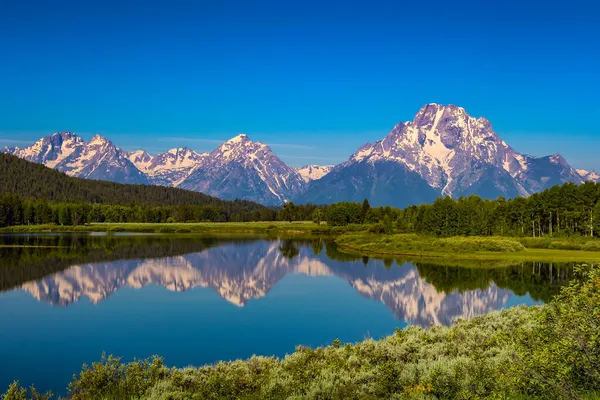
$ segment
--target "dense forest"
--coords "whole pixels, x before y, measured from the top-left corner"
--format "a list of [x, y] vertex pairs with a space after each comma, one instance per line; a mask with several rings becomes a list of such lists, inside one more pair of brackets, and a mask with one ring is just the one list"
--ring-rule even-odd
[[63, 225], [82, 224], [88, 222], [159, 222], [197, 220], [216, 221], [246, 221], [275, 219], [275, 211], [256, 203], [240, 200], [226, 201], [200, 193], [162, 186], [132, 185], [70, 177], [65, 174], [36, 163], [29, 162], [8, 154], [0, 153], [0, 226], [27, 224], [39, 224], [54, 223]]

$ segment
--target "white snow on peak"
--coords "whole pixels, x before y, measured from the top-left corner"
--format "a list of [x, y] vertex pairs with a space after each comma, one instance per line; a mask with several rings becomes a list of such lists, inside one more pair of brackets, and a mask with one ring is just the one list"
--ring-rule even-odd
[[332, 165], [323, 166], [317, 165], [309, 165], [302, 167], [295, 169], [300, 175], [305, 182], [309, 182], [313, 180], [317, 180], [322, 178], [329, 173], [334, 166]]
[[228, 140], [226, 143], [230, 143], [234, 144], [235, 143], [239, 143], [247, 139], [249, 140], [248, 136], [245, 134], [240, 134]]
[[102, 136], [98, 134], [95, 134], [92, 138], [88, 144], [89, 145], [102, 145], [108, 142], [108, 140]]
[[600, 174], [593, 170], [577, 169], [576, 171], [584, 180], [589, 181], [596, 182], [600, 182]]

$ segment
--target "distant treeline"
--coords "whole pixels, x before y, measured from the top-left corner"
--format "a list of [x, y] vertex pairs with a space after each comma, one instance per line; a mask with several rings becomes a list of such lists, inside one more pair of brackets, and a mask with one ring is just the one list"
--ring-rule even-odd
[[412, 206], [402, 210], [388, 207], [371, 208], [366, 200], [363, 204], [353, 203], [337, 203], [315, 213], [315, 219], [321, 218], [331, 225], [340, 225], [370, 223], [379, 224], [373, 229], [377, 231], [428, 234], [440, 236], [471, 235], [483, 236], [496, 235], [527, 236], [533, 237], [567, 235], [598, 236], [600, 232], [600, 184], [588, 182], [582, 185], [570, 183], [554, 187], [526, 198], [520, 197], [508, 200], [501, 198], [493, 200], [486, 200], [474, 195], [457, 199], [447, 197], [438, 199], [432, 204]]
[[36, 224], [81, 225], [94, 222], [147, 222], [151, 223], [192, 222], [204, 221], [221, 222], [232, 221], [236, 222], [255, 221], [268, 221], [275, 220], [278, 211], [264, 207], [246, 207], [243, 202], [233, 201], [225, 205], [204, 205], [152, 206], [132, 203], [128, 205], [70, 203], [56, 203], [43, 200], [29, 200], [16, 195], [1, 195], [0, 200], [0, 227], [4, 226]]

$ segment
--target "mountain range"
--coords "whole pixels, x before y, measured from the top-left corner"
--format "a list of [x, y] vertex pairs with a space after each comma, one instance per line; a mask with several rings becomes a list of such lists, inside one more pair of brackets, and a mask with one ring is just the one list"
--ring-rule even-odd
[[153, 156], [142, 150], [126, 152], [101, 135], [95, 135], [88, 143], [72, 132], [60, 132], [43, 138], [26, 148], [6, 147], [1, 151], [62, 171], [71, 176], [125, 183], [170, 186], [201, 192], [228, 200], [239, 198], [269, 205], [280, 205], [287, 201], [324, 204], [341, 201], [361, 201], [366, 198], [374, 205], [390, 205], [399, 207], [433, 201], [437, 197], [446, 195], [457, 197], [474, 194], [486, 198], [526, 196], [558, 184], [570, 182], [600, 181], [600, 175], [593, 171], [575, 169], [559, 154], [538, 158], [517, 152], [496, 134], [488, 120], [470, 116], [462, 107], [432, 104], [422, 107], [413, 120], [399, 123], [381, 140], [361, 146], [347, 161], [335, 166], [311, 165], [294, 169], [278, 158], [266, 144], [252, 141], [247, 135], [241, 134], [225, 142], [210, 153], [199, 153], [187, 147], [173, 149]]

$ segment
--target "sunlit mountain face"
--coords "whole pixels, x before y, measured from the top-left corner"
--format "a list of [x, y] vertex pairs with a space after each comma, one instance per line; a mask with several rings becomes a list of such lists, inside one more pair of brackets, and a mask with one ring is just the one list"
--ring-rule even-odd
[[384, 304], [398, 320], [422, 326], [447, 325], [457, 318], [468, 318], [512, 305], [522, 296], [529, 295], [534, 301], [545, 300], [570, 277], [569, 266], [556, 266], [549, 272], [550, 266], [520, 264], [506, 268], [488, 269], [475, 274], [468, 268], [444, 267], [402, 261], [380, 260], [349, 256], [338, 252], [334, 244], [320, 239], [309, 241], [277, 240], [251, 240], [232, 242], [220, 240], [191, 241], [164, 245], [158, 239], [149, 247], [159, 251], [152, 252], [140, 243], [138, 251], [127, 255], [121, 253], [118, 246], [112, 249], [113, 258], [99, 258], [95, 250], [90, 250], [90, 262], [85, 262], [85, 255], [71, 264], [63, 266], [60, 271], [16, 285], [40, 301], [62, 307], [71, 305], [85, 298], [99, 306], [107, 298], [124, 287], [142, 289], [149, 285], [159, 285], [171, 291], [182, 292], [198, 288], [210, 288], [234, 306], [243, 307], [250, 301], [268, 298], [271, 290], [287, 275], [303, 275], [317, 278], [323, 276], [331, 277], [345, 281], [361, 296]]

